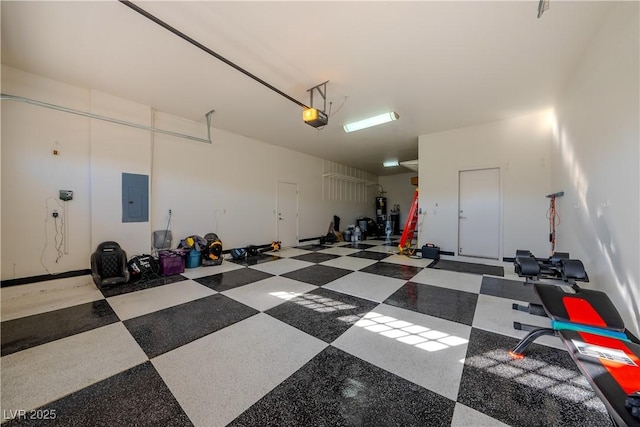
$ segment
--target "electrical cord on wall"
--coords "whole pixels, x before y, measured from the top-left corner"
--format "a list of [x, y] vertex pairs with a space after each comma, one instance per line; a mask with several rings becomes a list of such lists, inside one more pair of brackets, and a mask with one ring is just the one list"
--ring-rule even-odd
[[48, 220], [49, 212], [47, 204], [47, 201], [45, 201], [45, 207], [44, 230], [44, 245], [42, 249], [40, 258], [40, 262], [45, 271], [49, 274], [51, 274], [51, 273], [44, 262], [44, 255], [48, 245], [47, 224]]
[[551, 244], [551, 255], [555, 254], [556, 238], [556, 232], [555, 228], [560, 225], [560, 216], [556, 209], [555, 196], [550, 197], [550, 206], [547, 212], [547, 218], [549, 221], [549, 240]]
[[[57, 264], [64, 254], [63, 249], [65, 236], [64, 235], [64, 215], [60, 216], [54, 217], [55, 232], [56, 231], [54, 239], [56, 251], [57, 251], [57, 256], [55, 261]], [[58, 229], [58, 218], [60, 218], [60, 229]], [[60, 239], [58, 242], [58, 238]]]
[[[49, 204], [49, 200], [54, 200], [62, 212], [64, 207], [60, 202], [60, 201], [53, 197], [49, 197], [45, 199], [44, 237], [44, 245], [41, 252], [40, 259], [41, 265], [46, 272], [51, 275], [56, 274], [51, 272], [47, 266], [45, 260], [45, 254], [49, 245], [48, 230], [48, 222], [51, 215], [54, 219], [55, 234], [54, 237], [54, 245], [56, 252], [56, 257], [55, 261], [57, 264], [64, 255], [63, 247], [65, 238], [64, 231], [64, 215], [61, 215], [55, 208], [50, 211]], [[58, 218], [60, 218], [60, 227], [58, 224]]]

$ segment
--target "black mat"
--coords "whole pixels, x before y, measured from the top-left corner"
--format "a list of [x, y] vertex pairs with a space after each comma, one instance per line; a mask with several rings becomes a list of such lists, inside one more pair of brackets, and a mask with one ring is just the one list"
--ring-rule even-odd
[[489, 265], [457, 261], [445, 260], [441, 259], [432, 263], [427, 267], [431, 268], [466, 273], [484, 275], [484, 274], [504, 277], [504, 268], [500, 266], [493, 266]]

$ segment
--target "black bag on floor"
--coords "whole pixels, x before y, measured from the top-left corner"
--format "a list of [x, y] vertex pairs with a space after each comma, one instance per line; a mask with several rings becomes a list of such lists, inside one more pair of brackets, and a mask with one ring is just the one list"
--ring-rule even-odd
[[230, 251], [231, 255], [234, 260], [240, 260], [245, 259], [247, 255], [247, 251], [243, 248], [235, 248]]
[[160, 266], [158, 260], [151, 255], [145, 253], [144, 255], [134, 256], [127, 264], [130, 275], [130, 282], [134, 282], [143, 279], [147, 279], [159, 276], [160, 270]]
[[422, 247], [422, 258], [425, 258], [432, 259], [436, 260], [440, 258], [440, 256], [439, 252], [440, 248], [430, 243], [428, 243]]

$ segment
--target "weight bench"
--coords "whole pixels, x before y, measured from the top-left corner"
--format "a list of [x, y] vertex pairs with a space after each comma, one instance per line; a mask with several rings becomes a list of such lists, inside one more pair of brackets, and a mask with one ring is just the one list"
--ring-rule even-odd
[[640, 425], [640, 345], [633, 342], [629, 342], [578, 331], [562, 330], [558, 334], [567, 347], [570, 355], [597, 395], [603, 402], [614, 425], [619, 426], [636, 427]]
[[[622, 319], [612, 302], [604, 292], [582, 289], [577, 286], [561, 286], [539, 283], [534, 283], [534, 288], [540, 299], [542, 307], [551, 321], [551, 328], [541, 328], [514, 322], [514, 328], [530, 331], [509, 353], [513, 358], [520, 359], [524, 357], [524, 350], [540, 336], [549, 335], [559, 336], [569, 350], [571, 356], [598, 396], [604, 403], [614, 423], [619, 426], [640, 426], [640, 393], [635, 398], [632, 394], [640, 391], [640, 341], [626, 328]], [[632, 416], [632, 409], [638, 415]]]

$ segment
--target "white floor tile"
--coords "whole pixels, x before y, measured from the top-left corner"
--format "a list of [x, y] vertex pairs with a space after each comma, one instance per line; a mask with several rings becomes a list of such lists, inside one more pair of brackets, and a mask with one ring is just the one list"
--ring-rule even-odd
[[366, 267], [373, 264], [377, 262], [376, 260], [372, 260], [363, 258], [350, 257], [345, 257], [337, 258], [327, 261], [320, 263], [322, 265], [339, 268], [356, 271]]
[[404, 280], [361, 272], [356, 271], [331, 282], [323, 287], [324, 288], [367, 299], [371, 301], [382, 302], [407, 282]]
[[125, 320], [129, 319], [201, 298], [217, 293], [217, 292], [209, 288], [191, 280], [186, 280], [170, 284], [129, 293], [107, 298], [109, 303], [121, 320]]
[[261, 311], [265, 311], [290, 299], [296, 296], [310, 291], [317, 288], [316, 286], [283, 277], [276, 276], [222, 292], [223, 294], [240, 302]]
[[92, 277], [87, 275], [70, 278], [53, 280], [2, 288], [0, 292], [1, 298], [1, 321], [5, 321], [73, 306], [105, 298], [93, 282]]
[[146, 356], [121, 322], [110, 325], [34, 347], [1, 358], [2, 379], [1, 377], [2, 390], [1, 411], [22, 409], [27, 410], [33, 409], [123, 371], [148, 360]]
[[284, 258], [278, 260], [256, 264], [249, 267], [250, 268], [272, 274], [279, 275], [310, 266], [315, 264], [309, 262], [288, 258]]
[[376, 246], [366, 249], [366, 251], [377, 252], [381, 253], [398, 254], [398, 250], [397, 246], [391, 246], [379, 245], [381, 246]]
[[215, 266], [203, 266], [187, 269], [185, 269], [184, 273], [181, 273], [182, 276], [192, 279], [204, 277], [217, 274], [235, 270], [245, 268], [244, 266], [228, 261], [223, 261], [222, 264]]
[[267, 254], [278, 256], [282, 258], [289, 258], [293, 257], [310, 253], [314, 252], [312, 251], [296, 248], [284, 248], [277, 252], [267, 252]]
[[258, 314], [156, 358], [151, 361], [195, 426], [224, 426], [236, 417], [325, 348], [327, 344], [264, 314]]
[[361, 251], [361, 249], [350, 248], [338, 247], [331, 247], [331, 248], [319, 250], [318, 253], [333, 254], [331, 255], [345, 256], [353, 254]]
[[[525, 302], [502, 298], [481, 294], [478, 297], [474, 318], [472, 326], [481, 329], [520, 339], [524, 337], [527, 333], [526, 331], [514, 330], [513, 325], [514, 321], [541, 327], [550, 327], [550, 318], [533, 315], [520, 311], [512, 309], [512, 303], [526, 304]], [[536, 343], [545, 345], [560, 349], [566, 348], [561, 342], [560, 338], [552, 336], [544, 336], [537, 339]]]
[[350, 242], [346, 242], [343, 240], [342, 240], [332, 244], [330, 244], [334, 247], [338, 247], [348, 245], [352, 243]]
[[471, 327], [465, 325], [386, 305], [381, 304], [331, 344], [337, 347], [406, 379], [451, 399], [456, 400]]
[[369, 245], [384, 245], [386, 242], [384, 238], [380, 239], [366, 239], [361, 242]]
[[474, 293], [479, 293], [481, 286], [482, 276], [473, 274], [468, 274], [430, 268], [425, 268], [412, 278], [414, 282], [426, 284]]
[[404, 255], [397, 254], [386, 258], [381, 261], [391, 263], [402, 265], [407, 265], [419, 267], [423, 268], [426, 267], [434, 261], [432, 259], [422, 258], [414, 258]]
[[456, 403], [454, 410], [453, 418], [451, 423], [451, 427], [506, 427], [509, 426], [493, 418], [460, 403]]

